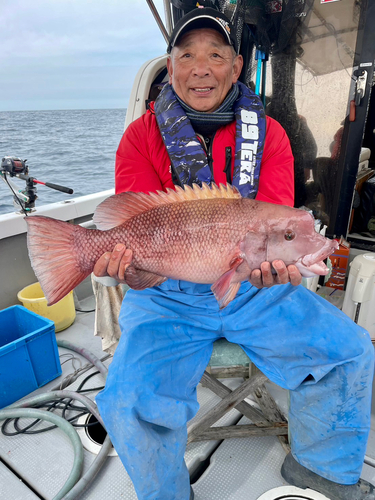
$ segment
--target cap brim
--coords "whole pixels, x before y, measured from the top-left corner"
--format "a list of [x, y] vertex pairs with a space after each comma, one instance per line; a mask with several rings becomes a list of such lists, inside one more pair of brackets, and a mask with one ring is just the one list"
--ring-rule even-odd
[[168, 53], [178, 42], [179, 38], [189, 31], [196, 29], [210, 28], [216, 30], [223, 36], [228, 45], [235, 47], [229, 33], [228, 32], [218, 19], [214, 18], [209, 15], [203, 15], [198, 18], [194, 18], [186, 21], [174, 35], [168, 46]]

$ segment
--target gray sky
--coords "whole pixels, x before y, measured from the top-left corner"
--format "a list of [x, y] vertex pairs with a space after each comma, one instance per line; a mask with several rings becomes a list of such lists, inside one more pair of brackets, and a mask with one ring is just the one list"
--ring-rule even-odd
[[[165, 52], [166, 44], [147, 5], [145, 0], [0, 0], [0, 21], [1, 31], [0, 54], [0, 111], [16, 110], [70, 109], [123, 108], [127, 106], [132, 84], [137, 71], [144, 62]], [[162, 0], [154, 0], [160, 14], [164, 20]]]

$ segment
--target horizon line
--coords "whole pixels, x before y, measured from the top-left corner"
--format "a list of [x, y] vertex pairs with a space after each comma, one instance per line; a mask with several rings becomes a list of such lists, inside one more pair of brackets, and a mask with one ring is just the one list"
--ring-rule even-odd
[[52, 111], [81, 111], [112, 110], [127, 110], [126, 106], [125, 108], [119, 107], [105, 107], [103, 108], [79, 108], [47, 109], [30, 109], [20, 110], [22, 109], [16, 110], [1, 110], [0, 108], [0, 113], [12, 112], [42, 112], [47, 111], [45, 112]]

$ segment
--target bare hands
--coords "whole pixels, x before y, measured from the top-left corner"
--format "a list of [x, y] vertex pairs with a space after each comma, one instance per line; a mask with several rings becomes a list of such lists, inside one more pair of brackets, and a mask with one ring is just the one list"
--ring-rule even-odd
[[126, 249], [125, 245], [121, 244], [117, 244], [112, 252], [108, 252], [102, 255], [96, 263], [93, 270], [94, 275], [98, 277], [109, 276], [115, 279], [120, 283], [126, 283], [125, 278], [125, 273], [132, 260], [132, 252], [130, 249]]
[[[272, 265], [268, 262], [264, 262], [260, 265], [261, 269], [256, 269], [252, 271], [249, 280], [252, 285], [258, 288], [269, 287], [279, 284], [285, 284], [290, 283], [295, 286], [301, 284], [302, 277], [296, 266], [292, 265], [286, 266], [284, 262], [280, 260], [272, 261]], [[276, 270], [276, 274], [272, 273], [272, 267]]]

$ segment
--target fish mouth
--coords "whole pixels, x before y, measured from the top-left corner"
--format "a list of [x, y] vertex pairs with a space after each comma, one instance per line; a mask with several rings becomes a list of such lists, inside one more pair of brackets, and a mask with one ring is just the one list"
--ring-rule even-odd
[[303, 277], [312, 277], [318, 275], [324, 276], [328, 274], [329, 270], [323, 261], [333, 253], [339, 246], [338, 242], [335, 240], [328, 240], [324, 246], [316, 252], [311, 254], [306, 255], [300, 258], [295, 264], [298, 269]]

